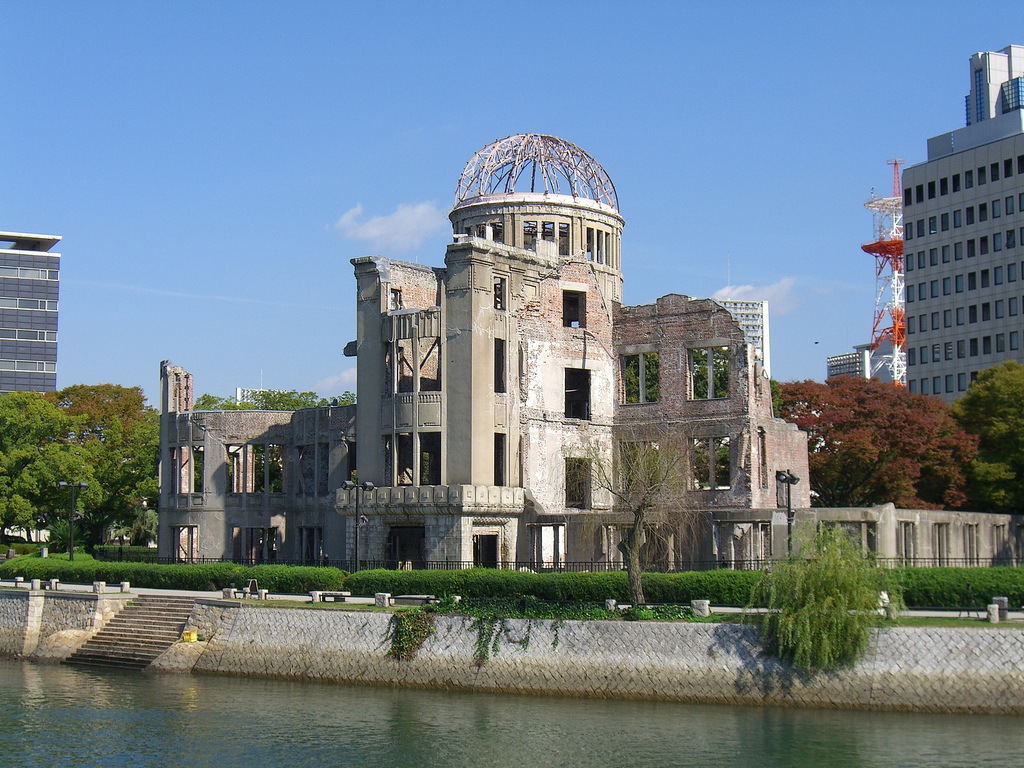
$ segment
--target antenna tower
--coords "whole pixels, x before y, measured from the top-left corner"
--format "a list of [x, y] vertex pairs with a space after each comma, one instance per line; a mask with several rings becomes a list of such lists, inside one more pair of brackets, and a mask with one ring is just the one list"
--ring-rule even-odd
[[[875, 241], [862, 246], [863, 251], [874, 256], [876, 263], [876, 301], [870, 349], [872, 353], [871, 374], [887, 366], [895, 386], [906, 386], [906, 357], [905, 346], [906, 334], [904, 292], [904, 277], [903, 220], [900, 169], [903, 160], [894, 159], [887, 162], [893, 167], [893, 189], [891, 197], [880, 197], [873, 194], [864, 206], [872, 211]], [[885, 341], [891, 345], [891, 353], [881, 355], [876, 353]]]

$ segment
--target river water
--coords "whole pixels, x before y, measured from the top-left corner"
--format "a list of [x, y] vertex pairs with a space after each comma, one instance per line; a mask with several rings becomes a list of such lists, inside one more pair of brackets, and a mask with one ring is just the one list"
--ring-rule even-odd
[[444, 767], [649, 766], [774, 766], [828, 768], [875, 766], [1021, 766], [1024, 762], [1024, 730], [1018, 717], [929, 715], [550, 698], [410, 690], [188, 675], [152, 676], [0, 661], [0, 766], [15, 768], [46, 766], [273, 768], [277, 766]]

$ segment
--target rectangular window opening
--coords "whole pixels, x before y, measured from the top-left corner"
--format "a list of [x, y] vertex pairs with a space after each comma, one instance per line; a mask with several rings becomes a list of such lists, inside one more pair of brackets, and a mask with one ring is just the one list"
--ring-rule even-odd
[[565, 418], [587, 420], [591, 419], [590, 406], [591, 379], [589, 370], [568, 368], [565, 371], [565, 386], [564, 390], [565, 408]]
[[582, 458], [568, 457], [565, 461], [565, 504], [566, 508], [585, 509], [591, 507], [589, 498], [591, 467], [590, 461]]
[[563, 313], [562, 317], [563, 327], [577, 327], [581, 328], [586, 327], [586, 293], [577, 291], [563, 291]]

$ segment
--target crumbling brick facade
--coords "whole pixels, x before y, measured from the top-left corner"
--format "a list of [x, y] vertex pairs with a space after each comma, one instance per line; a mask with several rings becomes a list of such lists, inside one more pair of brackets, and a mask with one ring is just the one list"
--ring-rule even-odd
[[[602, 468], [613, 468], [620, 434], [650, 423], [668, 427], [684, 448], [689, 472], [684, 505], [700, 516], [702, 533], [697, 539], [676, 537], [660, 555], [670, 564], [684, 560], [740, 559], [772, 549], [772, 533], [746, 528], [783, 505], [774, 482], [778, 468], [807, 478], [806, 435], [772, 417], [770, 388], [740, 327], [719, 304], [674, 294], [642, 307], [622, 307], [621, 236], [624, 225], [610, 179], [583, 150], [551, 138], [526, 136], [500, 172], [489, 147], [467, 166], [451, 216], [454, 238], [439, 269], [377, 256], [353, 259], [357, 288], [357, 338], [345, 351], [357, 358], [357, 404], [353, 410], [258, 415], [165, 413], [164, 461], [176, 478], [196, 439], [210, 455], [225, 456], [225, 445], [267, 445], [251, 457], [271, 498], [249, 499], [255, 479], [245, 477], [246, 491], [227, 486], [210, 462], [210, 498], [177, 490], [171, 480], [162, 481], [163, 526], [179, 551], [182, 528], [205, 519], [221, 528], [210, 540], [200, 534], [199, 552], [227, 554], [234, 528], [275, 529], [280, 551], [295, 560], [310, 549], [292, 531], [321, 527], [325, 550], [350, 563], [418, 567], [426, 564], [560, 567], [573, 560], [619, 567], [618, 542], [629, 521], [615, 505], [609, 485], [596, 482]], [[329, 445], [327, 490], [336, 500], [335, 515], [322, 516], [321, 453], [303, 448]], [[495, 188], [494, 179], [520, 179], [526, 157], [537, 163], [529, 191]], [[280, 499], [267, 468], [270, 458], [282, 462]], [[341, 488], [354, 472], [347, 458], [354, 446], [360, 490]], [[794, 487], [793, 506], [809, 506], [807, 481]], [[306, 435], [303, 419], [324, 425], [314, 438]], [[573, 192], [565, 195], [552, 180], [559, 172]], [[469, 178], [482, 168], [494, 178]], [[542, 178], [544, 192], [531, 186]]]

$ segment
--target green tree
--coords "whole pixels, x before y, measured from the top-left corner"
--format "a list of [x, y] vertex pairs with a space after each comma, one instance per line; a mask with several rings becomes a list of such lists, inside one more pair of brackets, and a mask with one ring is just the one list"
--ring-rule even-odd
[[71, 386], [46, 396], [72, 418], [73, 430], [66, 442], [88, 461], [100, 497], [86, 491], [82, 524], [88, 544], [102, 543], [109, 529], [131, 523], [145, 503], [155, 508], [158, 491], [157, 466], [159, 443], [159, 418], [156, 410], [146, 404], [141, 387], [127, 387], [111, 384]]
[[769, 381], [771, 396], [773, 411], [773, 415], [777, 417], [782, 412], [783, 404], [781, 385], [777, 380], [771, 379]]
[[207, 393], [196, 398], [193, 404], [193, 410], [202, 411], [254, 410], [256, 407], [253, 403], [245, 402], [240, 403], [231, 398], [223, 398]]
[[751, 605], [765, 605], [769, 611], [761, 617], [762, 648], [784, 661], [806, 670], [825, 670], [851, 664], [862, 656], [868, 645], [870, 629], [880, 624], [880, 592], [887, 592], [891, 606], [902, 607], [902, 599], [896, 582], [861, 553], [860, 544], [844, 534], [838, 527], [826, 526], [816, 533], [798, 555], [779, 563], [761, 578], [752, 595]]
[[0, 528], [18, 527], [30, 531], [49, 520], [69, 503], [57, 493], [56, 483], [66, 472], [70, 477], [86, 473], [87, 463], [82, 456], [71, 451], [67, 442], [74, 429], [74, 421], [40, 394], [32, 392], [15, 392], [0, 397]]
[[864, 506], [891, 502], [906, 508], [960, 508], [966, 503], [966, 467], [977, 451], [977, 439], [964, 431], [953, 417], [949, 407], [937, 398], [909, 393], [905, 388], [866, 379], [849, 377], [832, 379], [823, 384], [811, 381], [785, 383], [781, 387], [782, 407], [779, 415], [808, 433], [810, 481], [813, 505], [828, 507]]
[[193, 410], [221, 411], [228, 410], [262, 410], [293, 411], [305, 408], [333, 405], [355, 405], [355, 394], [347, 390], [335, 398], [324, 398], [311, 391], [301, 392], [294, 390], [260, 390], [252, 393], [252, 400], [239, 403], [231, 398], [223, 398], [210, 394], [204, 394], [195, 399]]
[[1024, 508], [1024, 367], [1013, 361], [1007, 361], [1001, 365], [982, 371], [970, 386], [966, 394], [953, 405], [953, 413], [960, 426], [979, 440], [978, 452], [970, 463], [968, 471], [970, 495], [975, 508], [987, 511], [1019, 511]]

